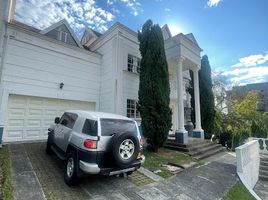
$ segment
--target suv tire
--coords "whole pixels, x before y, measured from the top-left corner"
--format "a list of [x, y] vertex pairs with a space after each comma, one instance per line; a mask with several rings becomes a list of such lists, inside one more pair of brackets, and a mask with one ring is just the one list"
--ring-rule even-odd
[[77, 157], [74, 151], [70, 151], [67, 155], [66, 157], [64, 169], [64, 179], [66, 184], [70, 186], [73, 185], [75, 185], [77, 181]]
[[121, 167], [125, 167], [134, 162], [137, 158], [138, 154], [140, 151], [140, 147], [139, 142], [137, 136], [132, 133], [127, 133], [129, 132], [125, 133], [119, 134], [114, 135], [113, 139], [112, 140], [112, 151], [115, 162], [117, 166]]
[[50, 132], [49, 131], [48, 136], [46, 147], [46, 154], [51, 155], [53, 154], [53, 149], [52, 151], [51, 146], [53, 142], [51, 141], [53, 141], [52, 138], [52, 133]]

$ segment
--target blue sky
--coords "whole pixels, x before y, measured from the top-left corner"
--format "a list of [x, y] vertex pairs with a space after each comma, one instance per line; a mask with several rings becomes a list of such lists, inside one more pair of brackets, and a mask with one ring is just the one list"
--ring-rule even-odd
[[114, 22], [119, 21], [134, 30], [139, 30], [144, 22], [149, 18], [160, 25], [168, 24], [171, 30], [172, 34], [192, 32], [203, 50], [202, 54], [207, 54], [211, 64], [214, 75], [223, 76], [233, 85], [239, 85], [249, 83], [254, 83], [268, 81], [268, 11], [268, 0], [95, 0], [53, 0], [17, 0], [15, 19], [36, 27], [42, 29], [64, 18], [66, 18], [79, 37], [86, 26], [93, 28], [101, 32], [106, 31]]

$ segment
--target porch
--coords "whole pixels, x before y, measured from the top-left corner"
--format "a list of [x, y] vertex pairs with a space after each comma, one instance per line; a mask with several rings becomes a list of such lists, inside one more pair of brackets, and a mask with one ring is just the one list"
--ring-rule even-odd
[[[202, 50], [198, 45], [193, 35], [189, 33], [185, 35], [181, 33], [177, 35], [172, 37], [165, 37], [165, 48], [169, 71], [170, 83], [170, 100], [171, 98], [170, 106], [172, 110], [172, 122], [173, 126], [169, 136], [172, 137], [172, 136], [176, 138], [177, 143], [183, 144], [187, 144], [192, 141], [189, 141], [189, 137], [200, 138], [198, 139], [204, 140], [204, 132], [201, 126], [200, 105], [199, 82], [198, 72], [200, 69], [201, 63], [201, 59], [200, 54]], [[193, 73], [193, 82], [195, 109], [195, 120], [194, 124], [191, 120], [191, 96], [187, 90], [190, 86], [191, 79], [190, 75], [190, 71], [194, 72]]]

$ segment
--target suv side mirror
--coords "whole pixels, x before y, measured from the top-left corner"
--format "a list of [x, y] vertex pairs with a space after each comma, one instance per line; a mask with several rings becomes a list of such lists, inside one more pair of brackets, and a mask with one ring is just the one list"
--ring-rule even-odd
[[59, 116], [58, 118], [57, 116], [54, 121], [56, 123], [54, 124], [59, 124], [60, 120]]

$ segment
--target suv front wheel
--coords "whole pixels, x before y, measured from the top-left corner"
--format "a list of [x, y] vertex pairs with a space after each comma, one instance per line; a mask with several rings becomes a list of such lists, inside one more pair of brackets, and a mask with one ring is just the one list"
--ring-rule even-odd
[[68, 153], [66, 158], [65, 165], [64, 175], [64, 179], [67, 185], [75, 185], [77, 180], [77, 159], [76, 154], [72, 151]]
[[48, 136], [46, 147], [46, 152], [48, 155], [52, 155], [53, 153], [52, 148], [51, 150], [51, 146], [53, 142], [52, 137], [52, 133], [50, 132], [49, 131]]

